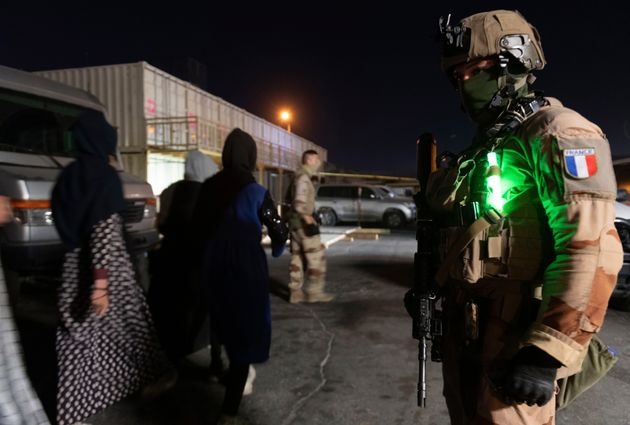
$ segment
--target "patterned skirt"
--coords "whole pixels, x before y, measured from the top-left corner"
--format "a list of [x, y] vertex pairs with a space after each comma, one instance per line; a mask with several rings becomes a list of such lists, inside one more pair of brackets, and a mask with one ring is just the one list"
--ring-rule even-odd
[[43, 409], [32, 388], [24, 368], [18, 332], [13, 319], [6, 290], [4, 275], [0, 267], [0, 425], [45, 425], [49, 424]]
[[[169, 370], [170, 366], [163, 351], [160, 347], [143, 290], [136, 282], [134, 270], [122, 237], [120, 216], [115, 215], [95, 226], [92, 243], [84, 248], [78, 248], [66, 254], [62, 283], [59, 295], [60, 324], [57, 331], [57, 352], [59, 371], [59, 379], [57, 397], [57, 417], [59, 425], [70, 425], [84, 420], [130, 395], [156, 380]], [[103, 261], [107, 265], [108, 277], [109, 310], [102, 316], [95, 315], [91, 308], [91, 289], [93, 282], [93, 268]]]

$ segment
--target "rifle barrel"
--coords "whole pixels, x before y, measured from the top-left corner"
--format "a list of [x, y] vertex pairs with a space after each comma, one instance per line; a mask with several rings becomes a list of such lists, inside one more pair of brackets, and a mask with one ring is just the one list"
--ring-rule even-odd
[[419, 369], [418, 392], [418, 398], [417, 402], [419, 407], [426, 408], [427, 386], [426, 382], [427, 376], [427, 339], [424, 335], [419, 342]]

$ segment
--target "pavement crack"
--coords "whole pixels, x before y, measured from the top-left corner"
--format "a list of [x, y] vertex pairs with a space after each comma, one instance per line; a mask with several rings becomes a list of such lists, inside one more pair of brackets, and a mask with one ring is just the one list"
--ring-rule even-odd
[[314, 396], [324, 388], [328, 381], [325, 372], [325, 368], [331, 357], [334, 342], [335, 338], [335, 334], [329, 331], [325, 324], [311, 308], [306, 308], [311, 314], [314, 319], [318, 322], [323, 332], [329, 337], [327, 349], [326, 353], [319, 366], [320, 382], [318, 386], [306, 395], [298, 400], [294, 405], [288, 415], [282, 423], [282, 425], [289, 425], [294, 421], [301, 408]]

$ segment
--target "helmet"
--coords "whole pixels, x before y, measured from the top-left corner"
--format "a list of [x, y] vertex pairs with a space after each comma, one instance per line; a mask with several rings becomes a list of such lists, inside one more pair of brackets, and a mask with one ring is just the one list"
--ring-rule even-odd
[[461, 20], [459, 24], [452, 26], [450, 22], [450, 16], [440, 18], [440, 31], [444, 44], [444, 49], [442, 59], [442, 68], [445, 72], [455, 65], [476, 59], [497, 55], [505, 66], [517, 64], [528, 74], [535, 70], [543, 69], [546, 63], [542, 48], [539, 34], [535, 27], [528, 23], [518, 11], [496, 10], [476, 14]]

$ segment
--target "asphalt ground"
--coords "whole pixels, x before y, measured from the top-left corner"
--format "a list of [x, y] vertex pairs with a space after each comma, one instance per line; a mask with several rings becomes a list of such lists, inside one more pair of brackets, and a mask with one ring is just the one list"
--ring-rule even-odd
[[[347, 424], [368, 425], [449, 424], [445, 403], [441, 395], [442, 383], [439, 363], [429, 364], [427, 409], [416, 408], [417, 358], [417, 342], [411, 338], [411, 323], [402, 304], [403, 294], [411, 286], [415, 243], [413, 231], [400, 231], [371, 240], [339, 241], [328, 249], [328, 290], [337, 294], [337, 299], [329, 304], [295, 305], [287, 304], [288, 252], [278, 259], [269, 259], [272, 288], [273, 333], [271, 358], [267, 363], [256, 366], [257, 374], [253, 394], [244, 398], [240, 414], [256, 425]], [[144, 402], [137, 398], [126, 400], [91, 418], [88, 422], [95, 425], [212, 424], [218, 413], [223, 394], [223, 385], [208, 378], [206, 351], [200, 351], [189, 358], [188, 364], [180, 369], [180, 380], [174, 389], [153, 402]], [[601, 337], [619, 353], [621, 359], [608, 376], [558, 415], [558, 424], [630, 425], [630, 313], [610, 310]], [[21, 308], [21, 327], [25, 335], [25, 351], [34, 383], [48, 406], [54, 405], [55, 362], [54, 357], [54, 326], [45, 318], [54, 313], [49, 309], [46, 314], [41, 307], [50, 296], [43, 288], [32, 287], [27, 292]]]

